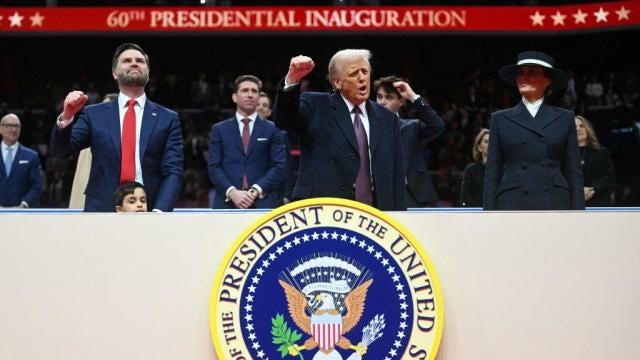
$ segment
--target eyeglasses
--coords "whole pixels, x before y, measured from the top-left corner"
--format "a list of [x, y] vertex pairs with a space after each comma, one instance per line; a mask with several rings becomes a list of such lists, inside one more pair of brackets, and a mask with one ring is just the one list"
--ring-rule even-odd
[[2, 126], [9, 129], [13, 129], [17, 130], [21, 128], [21, 125], [19, 124], [1, 124], [1, 126]]

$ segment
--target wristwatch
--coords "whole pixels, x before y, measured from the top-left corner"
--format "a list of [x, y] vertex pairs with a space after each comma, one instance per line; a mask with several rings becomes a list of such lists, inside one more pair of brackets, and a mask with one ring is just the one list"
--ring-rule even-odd
[[255, 200], [259, 197], [259, 192], [256, 188], [252, 187], [248, 190], [249, 195]]

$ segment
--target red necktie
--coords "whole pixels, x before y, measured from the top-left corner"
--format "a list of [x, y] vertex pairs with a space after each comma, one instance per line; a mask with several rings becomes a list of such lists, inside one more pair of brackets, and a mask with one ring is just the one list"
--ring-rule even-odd
[[[240, 121], [244, 124], [242, 132], [242, 139], [245, 155], [249, 154], [248, 153], [248, 149], [250, 140], [250, 130], [249, 125], [250, 119], [248, 118], [244, 118]], [[243, 183], [242, 185], [245, 190], [249, 189], [249, 187], [248, 180], [246, 175], [247, 174], [243, 175]]]
[[136, 137], [136, 118], [134, 108], [136, 101], [131, 99], [127, 101], [127, 106], [128, 108], [125, 114], [122, 128], [121, 149], [121, 159], [120, 180], [120, 184], [135, 181], [136, 168], [135, 167]]

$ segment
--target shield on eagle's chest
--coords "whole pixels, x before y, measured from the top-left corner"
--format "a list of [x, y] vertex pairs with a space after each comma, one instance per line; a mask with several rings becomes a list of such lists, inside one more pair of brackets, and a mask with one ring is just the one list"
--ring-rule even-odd
[[336, 343], [342, 334], [342, 316], [339, 314], [325, 314], [319, 315], [311, 315], [311, 331], [313, 337], [321, 350], [329, 350], [334, 348]]

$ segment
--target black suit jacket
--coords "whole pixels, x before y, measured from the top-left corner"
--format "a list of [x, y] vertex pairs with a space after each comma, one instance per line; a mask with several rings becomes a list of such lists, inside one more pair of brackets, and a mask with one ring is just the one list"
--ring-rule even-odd
[[479, 162], [475, 162], [467, 165], [464, 170], [463, 177], [461, 184], [460, 203], [461, 207], [482, 207], [483, 205], [484, 177], [485, 179], [485, 164]]
[[[360, 162], [355, 133], [347, 106], [339, 93], [324, 93], [306, 92], [300, 95], [298, 84], [284, 91], [282, 81], [279, 87], [273, 113], [274, 121], [279, 128], [296, 133], [300, 138], [300, 168], [297, 182], [292, 193], [293, 200], [317, 197], [333, 197], [355, 199], [355, 182]], [[374, 192], [374, 206], [382, 210], [406, 210], [405, 200], [404, 169], [399, 124], [396, 115], [372, 101], [367, 101], [366, 108], [370, 125], [369, 144]]]
[[438, 197], [422, 155], [422, 142], [431, 140], [437, 137], [444, 131], [445, 125], [443, 121], [421, 96], [412, 103], [417, 110], [418, 119], [400, 119], [400, 130], [402, 138], [404, 155], [407, 187], [407, 205], [410, 207], [425, 207], [429, 202], [438, 200]]
[[586, 204], [588, 206], [611, 206], [610, 196], [615, 182], [615, 173], [611, 158], [608, 150], [603, 147], [598, 150], [588, 146], [583, 149], [582, 153], [584, 180], [584, 187], [593, 187], [596, 193]]
[[488, 158], [486, 169], [484, 196], [484, 210], [569, 210], [584, 209], [584, 200], [583, 179], [573, 112], [543, 103], [534, 119], [525, 106], [521, 101], [515, 107], [493, 113], [491, 120]]

